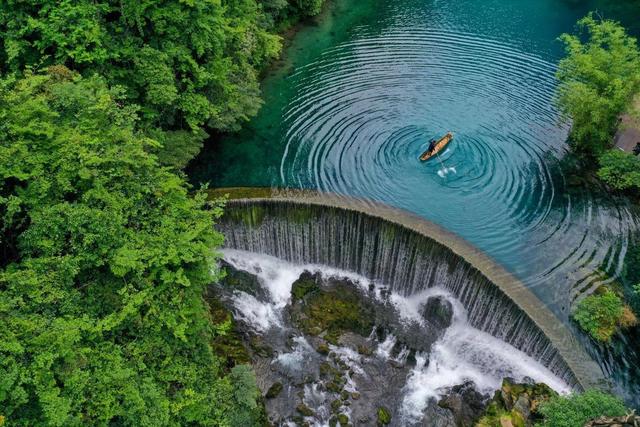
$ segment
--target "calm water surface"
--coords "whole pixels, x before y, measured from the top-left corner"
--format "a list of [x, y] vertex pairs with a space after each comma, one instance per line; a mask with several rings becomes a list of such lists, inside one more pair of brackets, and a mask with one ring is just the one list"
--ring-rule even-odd
[[[616, 2], [615, 8], [603, 2], [548, 0], [361, 0], [337, 0], [315, 25], [302, 30], [287, 49], [285, 60], [264, 80], [264, 106], [258, 116], [241, 132], [205, 149], [188, 171], [194, 182], [210, 182], [212, 186], [278, 186], [312, 188], [378, 200], [408, 210], [437, 223], [471, 241], [522, 279], [566, 322], [571, 301], [602, 283], [598, 268], [619, 274], [629, 240], [637, 228], [638, 221], [629, 204], [603, 194], [594, 184], [586, 184], [571, 173], [571, 161], [566, 155], [567, 124], [562, 124], [552, 102], [555, 85], [554, 73], [563, 49], [556, 36], [572, 29], [577, 19], [596, 7], [602, 15], [619, 19], [638, 32], [639, 2]], [[440, 159], [421, 164], [417, 159], [429, 140], [451, 130], [456, 136]], [[608, 360], [601, 354], [603, 365], [627, 381], [635, 361]]]

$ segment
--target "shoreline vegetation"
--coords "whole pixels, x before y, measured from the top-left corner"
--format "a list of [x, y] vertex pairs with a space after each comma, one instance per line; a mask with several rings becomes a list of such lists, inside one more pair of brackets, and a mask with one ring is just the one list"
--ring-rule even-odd
[[[566, 57], [560, 61], [557, 76], [559, 82], [556, 101], [565, 119], [571, 119], [572, 125], [569, 139], [572, 150], [586, 166], [587, 170], [595, 168], [597, 177], [613, 191], [623, 192], [633, 200], [637, 200], [640, 188], [640, 159], [633, 153], [625, 152], [614, 145], [614, 135], [621, 130], [621, 116], [628, 115], [625, 124], [635, 126], [640, 119], [636, 117], [640, 88], [640, 52], [636, 39], [628, 35], [623, 27], [615, 21], [598, 18], [590, 14], [578, 22], [576, 34], [564, 34], [559, 38], [565, 45]], [[582, 330], [600, 344], [609, 344], [615, 332], [637, 326], [638, 322], [632, 306], [637, 306], [639, 288], [636, 283], [631, 283], [626, 291], [622, 285], [602, 285], [593, 293], [580, 300], [573, 307], [572, 316]], [[630, 253], [638, 250], [632, 247]], [[640, 280], [639, 276], [632, 280]]]
[[[239, 0], [216, 2], [170, 0], [161, 4], [135, 1], [43, 1], [7, 2], [0, 7], [0, 254], [0, 425], [202, 425], [245, 426], [266, 424], [263, 398], [244, 351], [239, 350], [231, 315], [205, 299], [207, 286], [225, 275], [215, 267], [223, 237], [213, 229], [224, 208], [219, 201], [207, 201], [204, 191], [191, 192], [182, 169], [199, 151], [208, 133], [236, 131], [261, 108], [260, 77], [281, 52], [284, 34], [294, 34], [297, 23], [320, 13], [324, 0]], [[640, 85], [637, 45], [617, 24], [588, 17], [579, 23], [592, 39], [585, 45], [577, 37], [564, 35], [568, 56], [559, 69], [561, 110], [573, 119], [572, 146], [601, 167], [599, 175], [611, 188], [637, 194], [640, 183], [637, 160], [607, 150], [616, 120]], [[558, 397], [560, 403], [541, 411], [547, 421], [579, 412], [581, 421], [595, 415], [619, 416], [624, 409], [619, 399], [599, 394], [594, 399], [607, 406], [591, 406], [591, 394]], [[608, 336], [599, 319], [611, 320], [612, 294], [606, 290], [604, 316], [589, 304], [582, 319], [599, 336]], [[390, 421], [383, 410], [377, 417], [382, 424]]]

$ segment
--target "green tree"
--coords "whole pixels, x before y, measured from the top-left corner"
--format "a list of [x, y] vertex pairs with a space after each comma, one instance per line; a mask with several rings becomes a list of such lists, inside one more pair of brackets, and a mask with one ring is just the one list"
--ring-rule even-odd
[[164, 0], [9, 0], [0, 3], [0, 70], [20, 73], [27, 67], [40, 68], [62, 64], [87, 76], [98, 73], [104, 76], [109, 84], [123, 87], [127, 102], [138, 104], [145, 128], [179, 132], [156, 138], [163, 144], [175, 144], [180, 148], [168, 147], [170, 153], [185, 147], [182, 154], [196, 153], [205, 134], [199, 130], [203, 124], [218, 130], [232, 130], [257, 112], [261, 104], [258, 75], [265, 63], [279, 53], [280, 37], [270, 33], [259, 4], [254, 0]]
[[621, 297], [607, 287], [602, 287], [595, 293], [581, 300], [576, 307], [572, 315], [581, 328], [598, 341], [608, 343], [613, 335], [619, 327], [628, 327], [635, 323], [635, 319], [629, 309], [625, 305]]
[[542, 403], [539, 410], [544, 416], [544, 420], [541, 425], [547, 427], [575, 427], [582, 426], [590, 420], [602, 416], [607, 416], [611, 417], [624, 415], [626, 410], [622, 401], [615, 396], [595, 390], [588, 390], [580, 394], [572, 394], [568, 396], [553, 396], [546, 402]]
[[576, 35], [564, 34], [559, 38], [564, 42], [567, 57], [560, 61], [557, 73], [558, 82], [557, 103], [563, 115], [572, 120], [571, 140], [576, 150], [585, 154], [598, 156], [610, 145], [611, 137], [615, 131], [618, 116], [627, 108], [633, 96], [640, 87], [640, 53], [635, 39], [627, 35], [623, 27], [611, 20], [599, 20], [591, 14], [577, 22], [579, 31]]
[[612, 187], [619, 190], [640, 189], [640, 160], [633, 155], [616, 149], [606, 151], [599, 159], [600, 167], [598, 171], [598, 176], [605, 182]]
[[257, 417], [255, 380], [246, 368], [238, 368], [226, 375], [210, 345], [226, 327], [212, 323], [203, 290], [219, 274], [211, 269], [223, 237], [212, 228], [221, 211], [220, 203], [208, 205], [202, 192], [190, 197], [183, 179], [161, 165], [148, 149], [159, 143], [135, 132], [136, 108], [121, 103], [126, 91], [110, 87], [99, 77], [82, 78], [61, 67], [53, 67], [46, 75], [27, 73], [24, 79], [7, 79], [0, 82], [0, 353], [0, 409], [8, 425], [61, 426], [88, 425], [243, 425]]

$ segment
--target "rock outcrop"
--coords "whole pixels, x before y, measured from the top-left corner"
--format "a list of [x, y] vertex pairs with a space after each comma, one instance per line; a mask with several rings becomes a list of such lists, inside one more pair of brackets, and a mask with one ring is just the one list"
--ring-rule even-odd
[[636, 415], [632, 413], [632, 414], [627, 415], [619, 417], [600, 417], [587, 423], [584, 427], [640, 427], [640, 416]]
[[494, 395], [487, 407], [485, 414], [478, 422], [477, 427], [531, 427], [543, 418], [538, 411], [540, 404], [553, 396], [558, 394], [545, 384], [529, 381], [522, 383], [516, 383], [513, 379], [505, 378], [500, 389]]
[[485, 411], [488, 396], [480, 394], [475, 388], [475, 384], [469, 381], [451, 388], [450, 393], [437, 402], [439, 407], [450, 410], [453, 415], [455, 426], [462, 427], [473, 426]]

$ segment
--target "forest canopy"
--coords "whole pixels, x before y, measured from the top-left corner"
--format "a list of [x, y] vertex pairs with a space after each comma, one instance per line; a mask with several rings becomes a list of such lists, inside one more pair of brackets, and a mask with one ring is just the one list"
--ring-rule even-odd
[[574, 34], [563, 34], [560, 38], [565, 45], [566, 57], [560, 61], [557, 75], [559, 82], [557, 101], [559, 107], [564, 116], [572, 120], [571, 139], [573, 146], [577, 151], [590, 156], [600, 156], [611, 145], [612, 137], [615, 132], [619, 115], [628, 107], [633, 97], [640, 89], [640, 52], [635, 38], [629, 36], [621, 25], [614, 21], [596, 18], [592, 13], [578, 21], [578, 31]]
[[0, 4], [0, 70], [3, 74], [14, 73], [20, 74], [29, 68], [38, 70], [54, 65], [64, 65], [86, 76], [100, 74], [110, 86], [116, 85], [123, 88], [122, 101], [140, 106], [141, 129], [162, 144], [157, 149], [163, 162], [180, 168], [198, 152], [207, 130], [222, 131], [238, 130], [239, 125], [255, 114], [262, 104], [259, 87], [259, 75], [269, 61], [279, 55], [281, 40], [274, 32], [279, 23], [288, 22], [294, 17], [314, 15], [320, 11], [322, 0], [267, 1], [263, 3], [252, 0], [193, 0], [189, 1], [125, 0], [70, 0], [20, 1], [10, 0]]
[[258, 413], [256, 384], [248, 368], [238, 366], [226, 372], [210, 346], [216, 335], [224, 333], [225, 325], [213, 324], [203, 295], [206, 286], [216, 279], [215, 252], [223, 237], [214, 230], [214, 221], [221, 212], [220, 204], [207, 205], [204, 194], [190, 195], [183, 178], [161, 165], [147, 149], [159, 143], [135, 132], [136, 109], [121, 102], [127, 90], [110, 86], [99, 76], [84, 78], [59, 65], [45, 74], [26, 73], [25, 79], [8, 78], [0, 82], [0, 260], [0, 414], [12, 425], [72, 426], [77, 425], [244, 425]]

